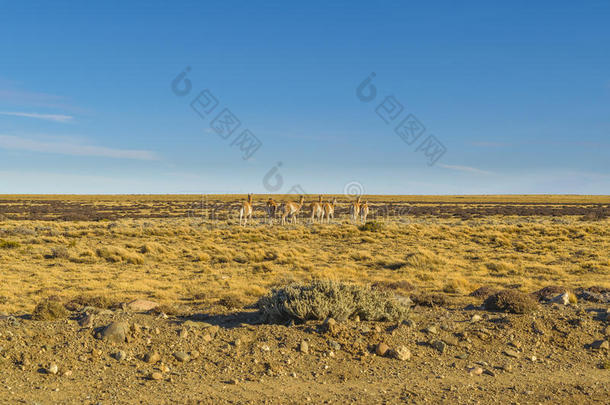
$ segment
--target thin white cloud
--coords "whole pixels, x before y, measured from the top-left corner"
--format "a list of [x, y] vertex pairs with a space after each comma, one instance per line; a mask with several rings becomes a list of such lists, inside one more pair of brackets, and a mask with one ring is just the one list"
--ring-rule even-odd
[[143, 150], [121, 149], [116, 149], [100, 146], [86, 145], [67, 142], [63, 140], [53, 140], [45, 141], [30, 139], [8, 135], [0, 135], [0, 148], [5, 149], [57, 154], [80, 156], [91, 156], [124, 159], [147, 160], [156, 160], [157, 158], [154, 152]]
[[68, 115], [54, 114], [42, 114], [36, 113], [16, 112], [12, 112], [0, 111], [0, 115], [13, 116], [31, 118], [39, 119], [57, 122], [65, 123], [70, 121], [74, 118]]
[[493, 174], [493, 172], [487, 171], [472, 167], [467, 166], [455, 165], [439, 164], [440, 167], [451, 170], [466, 172], [478, 174], [483, 174], [488, 175]]

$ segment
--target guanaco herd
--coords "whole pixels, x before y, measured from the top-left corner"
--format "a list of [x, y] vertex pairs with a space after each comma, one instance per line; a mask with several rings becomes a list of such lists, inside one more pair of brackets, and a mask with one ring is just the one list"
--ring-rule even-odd
[[[283, 226], [287, 223], [287, 217], [291, 224], [297, 224], [297, 217], [304, 205], [304, 197], [301, 195], [298, 203], [293, 201], [282, 203], [277, 202], [270, 198], [265, 202], [265, 209], [267, 216], [267, 222], [273, 224], [275, 219], [279, 219]], [[332, 202], [323, 202], [321, 194], [317, 201], [313, 202], [309, 205], [310, 211], [310, 222], [315, 224], [316, 220], [320, 223], [330, 223], [330, 219], [334, 219], [335, 208], [337, 204], [337, 199], [333, 198]], [[367, 217], [369, 213], [369, 207], [366, 200], [363, 204], [359, 195], [356, 200], [350, 204], [350, 218], [355, 223], [359, 222], [366, 223]], [[242, 202], [239, 209], [239, 224], [243, 226], [247, 225], [248, 220], [252, 220], [253, 209], [252, 194], [248, 194], [247, 201]]]

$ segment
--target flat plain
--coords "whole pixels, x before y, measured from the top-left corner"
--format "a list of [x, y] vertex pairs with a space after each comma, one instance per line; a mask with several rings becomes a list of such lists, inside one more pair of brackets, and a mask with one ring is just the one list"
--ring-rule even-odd
[[[552, 390], [561, 390], [567, 401], [608, 401], [608, 345], [610, 330], [606, 316], [610, 291], [610, 196], [365, 196], [371, 209], [367, 225], [350, 222], [347, 209], [353, 198], [324, 195], [323, 200], [339, 199], [332, 223], [310, 223], [308, 204], [318, 198], [308, 195], [297, 225], [270, 224], [263, 206], [269, 195], [254, 195], [254, 218], [245, 228], [238, 225], [237, 210], [245, 195], [178, 195], [64, 196], [0, 195], [0, 292], [0, 362], [7, 373], [0, 394], [7, 402], [43, 400], [49, 394], [55, 403], [127, 402], [136, 393], [143, 402], [249, 402], [433, 402], [437, 400], [467, 402], [502, 400], [524, 403], [553, 401]], [[311, 321], [290, 326], [264, 324], [259, 320], [256, 302], [275, 288], [325, 279], [373, 287], [413, 301], [408, 323], [368, 322], [351, 319], [341, 323], [341, 331], [328, 336], [319, 322]], [[483, 295], [474, 293], [482, 287], [495, 290], [570, 292], [570, 305], [547, 304], [541, 292], [537, 311], [526, 314], [497, 313], [481, 307]], [[109, 347], [94, 337], [100, 328], [117, 318], [137, 326], [130, 341]], [[50, 298], [71, 310], [64, 320], [31, 320], [36, 306]], [[414, 357], [406, 362], [375, 354], [378, 343], [407, 347]], [[124, 304], [140, 298], [160, 304], [154, 312], [131, 313]], [[78, 327], [85, 308], [96, 308], [96, 322], [90, 330]], [[146, 363], [141, 357], [155, 349], [163, 359], [162, 366]], [[191, 355], [188, 362], [177, 361], [172, 354], [180, 348]], [[79, 384], [90, 381], [98, 388], [79, 392]], [[297, 195], [272, 196], [279, 201], [297, 201]], [[128, 354], [119, 362], [112, 357], [119, 348]], [[53, 362], [60, 363], [58, 374], [47, 372]], [[213, 334], [204, 332], [209, 325], [221, 327]], [[312, 348], [303, 353], [299, 348], [303, 340]], [[535, 384], [542, 374], [549, 386]], [[161, 382], [148, 378], [157, 369]], [[246, 357], [236, 360], [235, 351]], [[483, 320], [472, 323], [475, 314]]]

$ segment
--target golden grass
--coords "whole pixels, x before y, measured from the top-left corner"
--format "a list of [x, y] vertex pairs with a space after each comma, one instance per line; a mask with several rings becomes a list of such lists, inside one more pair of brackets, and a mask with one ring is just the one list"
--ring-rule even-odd
[[127, 219], [100, 222], [4, 221], [0, 223], [0, 263], [2, 275], [0, 279], [0, 311], [31, 311], [42, 298], [55, 294], [67, 299], [80, 296], [103, 297], [113, 302], [130, 300], [138, 297], [153, 299], [165, 304], [207, 305], [213, 303], [253, 302], [272, 288], [289, 282], [327, 279], [365, 283], [410, 283], [423, 290], [464, 295], [484, 284], [499, 287], [517, 284], [526, 292], [551, 284], [573, 287], [595, 285], [610, 287], [609, 220], [589, 222], [576, 218], [494, 216], [469, 220], [422, 217], [385, 220], [382, 228], [373, 232], [360, 230], [343, 218], [331, 225], [272, 226], [259, 224], [243, 228], [228, 223], [187, 219]]

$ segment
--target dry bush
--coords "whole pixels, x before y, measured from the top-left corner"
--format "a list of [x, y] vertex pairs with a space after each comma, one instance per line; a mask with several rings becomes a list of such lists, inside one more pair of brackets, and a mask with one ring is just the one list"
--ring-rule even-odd
[[165, 248], [160, 244], [155, 242], [147, 242], [139, 248], [139, 252], [143, 254], [157, 255], [161, 254], [165, 252]]
[[69, 254], [68, 249], [64, 246], [59, 246], [57, 247], [53, 247], [50, 254], [45, 256], [45, 258], [50, 259], [68, 259], [70, 255]]
[[429, 293], [420, 293], [412, 296], [411, 298], [414, 303], [421, 306], [432, 307], [443, 306], [447, 305], [447, 301], [445, 296], [441, 294]]
[[485, 299], [486, 299], [491, 295], [495, 294], [499, 291], [498, 290], [492, 287], [487, 286], [483, 286], [473, 291], [468, 295], [470, 296]]
[[261, 298], [257, 304], [265, 322], [271, 323], [285, 321], [292, 319], [303, 321], [314, 319], [321, 320], [331, 317], [341, 321], [357, 315], [363, 320], [374, 321], [395, 321], [403, 319], [406, 315], [409, 309], [395, 300], [392, 294], [369, 288], [371, 287], [330, 281], [315, 281], [308, 284], [295, 284], [282, 288], [275, 289], [268, 295]]
[[239, 297], [235, 295], [224, 295], [218, 302], [218, 304], [228, 309], [235, 309], [242, 308], [245, 304], [245, 302]]
[[361, 231], [372, 232], [379, 232], [383, 231], [384, 228], [383, 223], [375, 221], [365, 223], [357, 228]]
[[113, 307], [118, 306], [118, 302], [112, 300], [106, 296], [102, 295], [79, 295], [69, 301], [65, 305], [67, 309], [75, 311], [80, 310], [86, 307], [91, 307], [108, 309]]
[[66, 318], [69, 313], [59, 299], [54, 297], [50, 297], [45, 299], [38, 303], [33, 312], [32, 317], [33, 320], [53, 320], [57, 319]]
[[521, 314], [527, 313], [531, 312], [537, 308], [537, 302], [529, 295], [516, 290], [511, 289], [509, 290], [503, 290], [490, 296], [485, 300], [484, 305], [487, 310], [493, 310]]
[[96, 249], [96, 255], [101, 258], [102, 258], [111, 263], [126, 262], [132, 264], [144, 264], [144, 258], [139, 254], [130, 252], [123, 248], [112, 246], [107, 246]]
[[452, 279], [447, 281], [443, 287], [443, 292], [451, 294], [464, 294], [471, 289], [471, 285], [467, 280], [463, 279]]
[[438, 271], [442, 266], [446, 264], [446, 260], [433, 252], [429, 250], [420, 247], [417, 251], [407, 254], [405, 261], [406, 266], [414, 268], [418, 270], [433, 271]]
[[[547, 301], [555, 297], [560, 294], [567, 292], [572, 293], [568, 288], [554, 285], [550, 285], [552, 286], [547, 286], [530, 294], [538, 301]], [[574, 294], [569, 294], [572, 295]]]

